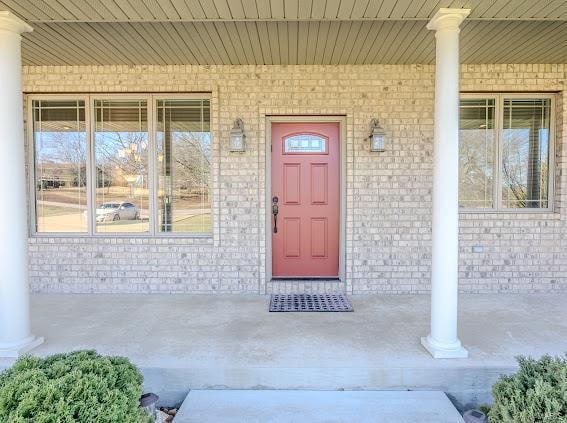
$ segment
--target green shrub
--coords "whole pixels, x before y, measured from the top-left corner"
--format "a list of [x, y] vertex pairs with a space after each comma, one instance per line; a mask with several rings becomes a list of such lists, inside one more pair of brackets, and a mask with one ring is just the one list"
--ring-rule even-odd
[[139, 406], [139, 399], [142, 392], [142, 377], [138, 370], [126, 358], [101, 356], [94, 351], [78, 351], [72, 353], [54, 355], [44, 359], [28, 356], [18, 359], [12, 367], [0, 374], [0, 422], [21, 423], [69, 423], [73, 422], [98, 423], [146, 423], [151, 421], [149, 417]]
[[518, 357], [519, 369], [516, 374], [508, 376], [502, 376], [493, 387], [494, 404], [491, 408], [489, 414], [489, 422], [494, 423], [567, 423], [567, 359], [563, 357], [556, 357], [544, 356], [538, 360], [522, 357]]

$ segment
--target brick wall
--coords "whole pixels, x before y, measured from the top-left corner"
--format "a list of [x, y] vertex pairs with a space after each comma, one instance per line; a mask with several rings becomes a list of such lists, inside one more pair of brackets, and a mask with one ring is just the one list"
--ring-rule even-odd
[[[37, 292], [200, 292], [263, 293], [269, 290], [266, 279], [265, 182], [265, 115], [346, 115], [346, 124], [346, 290], [356, 293], [415, 293], [429, 290], [434, 68], [428, 65], [376, 65], [368, 66], [133, 66], [23, 67], [24, 91], [30, 93], [102, 92], [212, 92], [213, 173], [213, 237], [201, 238], [30, 237], [30, 262], [32, 289]], [[461, 215], [460, 287], [465, 292], [517, 292], [567, 289], [567, 213], [566, 170], [567, 97], [558, 93], [556, 112], [556, 164], [555, 209], [553, 213], [469, 213]], [[567, 65], [463, 65], [461, 87], [462, 91], [515, 91], [562, 92], [565, 88]], [[378, 116], [388, 135], [386, 153], [369, 153], [366, 140], [370, 118]], [[227, 152], [227, 135], [236, 116], [245, 121], [248, 148], [245, 154]], [[474, 253], [472, 246], [483, 246], [483, 252]]]

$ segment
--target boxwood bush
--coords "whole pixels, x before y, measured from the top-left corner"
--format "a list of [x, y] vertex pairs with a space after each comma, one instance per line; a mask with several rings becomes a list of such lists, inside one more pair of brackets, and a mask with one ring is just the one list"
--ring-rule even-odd
[[547, 355], [538, 360], [522, 357], [518, 357], [519, 367], [518, 373], [508, 376], [502, 376], [493, 387], [494, 404], [490, 410], [488, 415], [490, 423], [567, 423], [567, 357], [552, 357]]
[[17, 360], [13, 366], [0, 374], [0, 422], [21, 423], [69, 423], [73, 422], [98, 423], [146, 423], [151, 421], [149, 416], [139, 407], [139, 399], [142, 392], [142, 375], [126, 358], [101, 356], [94, 351], [78, 351], [70, 353], [54, 355], [43, 359], [30, 356], [25, 356]]

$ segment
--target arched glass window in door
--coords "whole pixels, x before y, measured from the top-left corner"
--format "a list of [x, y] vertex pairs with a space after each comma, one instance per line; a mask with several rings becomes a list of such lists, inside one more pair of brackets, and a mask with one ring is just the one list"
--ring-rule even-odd
[[298, 134], [290, 136], [284, 139], [284, 154], [324, 154], [328, 153], [328, 139], [322, 136], [315, 134], [303, 133], [305, 134]]

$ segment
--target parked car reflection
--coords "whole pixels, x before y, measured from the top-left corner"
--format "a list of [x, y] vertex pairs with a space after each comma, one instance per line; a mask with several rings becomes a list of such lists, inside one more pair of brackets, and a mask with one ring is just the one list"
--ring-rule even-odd
[[97, 206], [96, 211], [96, 222], [105, 222], [123, 220], [140, 220], [140, 211], [134, 204], [127, 202], [107, 202]]

